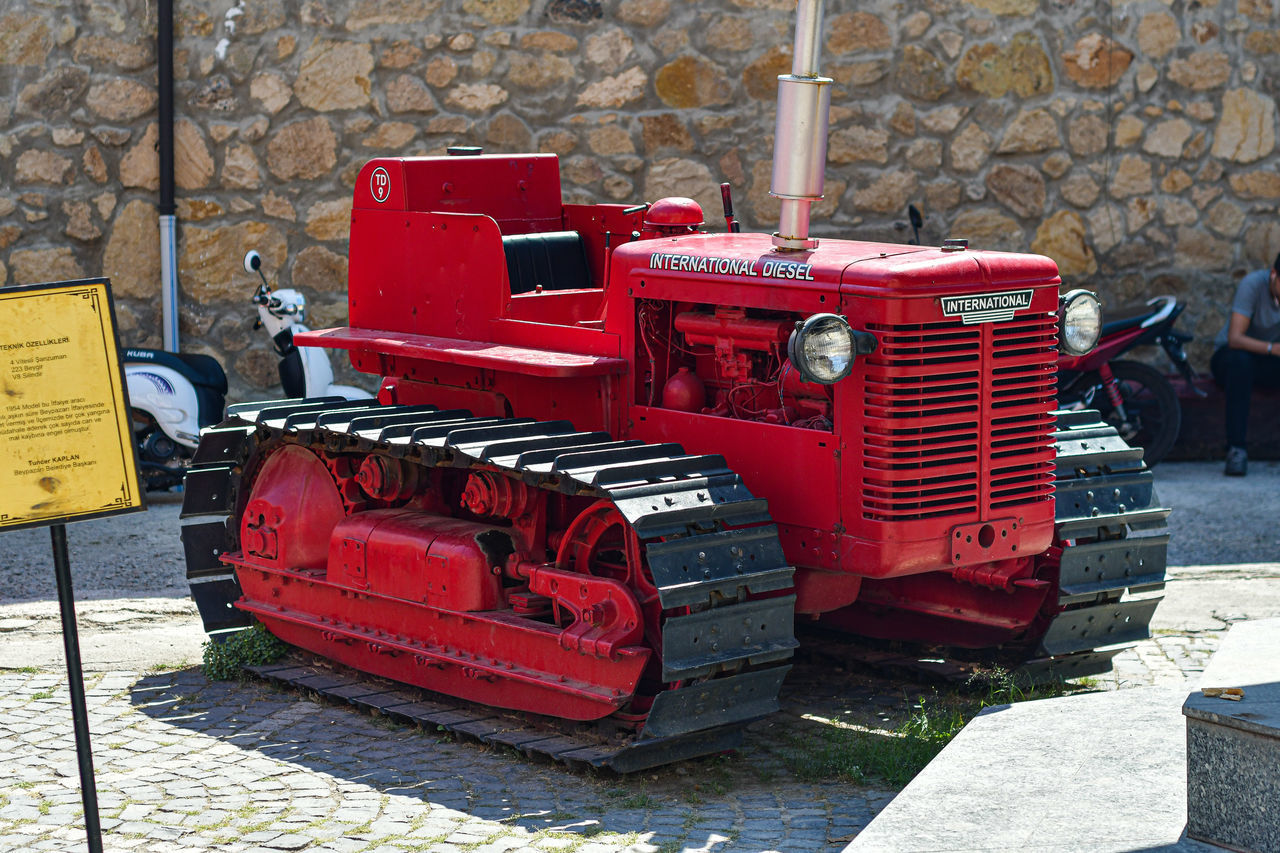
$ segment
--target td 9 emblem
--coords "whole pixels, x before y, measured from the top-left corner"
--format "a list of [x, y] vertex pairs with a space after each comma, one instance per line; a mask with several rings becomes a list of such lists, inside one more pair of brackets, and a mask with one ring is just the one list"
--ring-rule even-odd
[[371, 173], [370, 184], [371, 194], [375, 201], [379, 203], [387, 202], [390, 192], [390, 179], [387, 170], [383, 167], [378, 167]]

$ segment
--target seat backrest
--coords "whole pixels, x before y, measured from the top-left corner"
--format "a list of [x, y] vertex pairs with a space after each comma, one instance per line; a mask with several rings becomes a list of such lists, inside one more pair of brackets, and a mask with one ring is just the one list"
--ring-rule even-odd
[[576, 231], [557, 231], [504, 236], [503, 243], [512, 295], [533, 292], [539, 285], [545, 290], [587, 289], [593, 286], [581, 235]]

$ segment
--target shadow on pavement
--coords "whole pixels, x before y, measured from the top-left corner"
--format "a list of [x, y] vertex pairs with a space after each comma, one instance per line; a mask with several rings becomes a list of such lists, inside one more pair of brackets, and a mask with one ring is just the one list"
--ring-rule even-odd
[[[73, 589], [77, 601], [129, 598], [181, 598], [189, 596], [178, 514], [181, 508], [182, 494], [167, 493], [147, 493], [148, 511], [76, 522], [67, 525], [67, 538]], [[6, 531], [0, 539], [0, 605], [57, 600], [50, 535], [46, 527]]]
[[[130, 703], [148, 717], [288, 765], [282, 772], [305, 771], [365, 786], [384, 794], [409, 797], [534, 832], [550, 829], [569, 832], [634, 832], [643, 828], [643, 811], [631, 822], [621, 815], [611, 815], [608, 825], [601, 825], [598, 804], [604, 785], [591, 776], [516, 758], [478, 744], [471, 744], [365, 715], [352, 708], [321, 702], [256, 681], [211, 682], [195, 667], [142, 677], [130, 691]], [[230, 776], [235, 776], [236, 759], [225, 762]]]
[[[508, 827], [576, 834], [584, 839], [604, 833], [655, 833], [654, 845], [678, 841], [684, 847], [712, 849], [730, 825], [747, 818], [765, 819], [824, 799], [821, 784], [799, 783], [769, 754], [704, 758], [630, 776], [576, 770], [389, 721], [257, 681], [212, 682], [196, 667], [142, 677], [130, 690], [130, 704], [152, 719], [280, 763], [280, 774], [297, 780], [300, 773], [314, 777], [303, 786], [327, 787], [326, 777], [454, 810]], [[823, 828], [810, 849], [839, 849], [870, 816], [863, 814], [845, 830], [835, 827], [826, 843], [828, 817], [819, 818]], [[240, 759], [227, 755], [209, 774], [226, 774], [230, 786], [245, 778]], [[217, 749], [193, 748], [184, 752], [197, 758], [217, 754]], [[767, 724], [758, 737], [776, 739], [775, 722]], [[865, 802], [854, 787], [846, 786], [843, 795]], [[758, 759], [772, 766], [768, 771], [753, 762]], [[799, 721], [806, 728], [821, 724]]]
[[[895, 792], [873, 782], [858, 784], [824, 766], [816, 773], [804, 763], [808, 753], [821, 750], [836, 724], [804, 715], [820, 707], [834, 718], [849, 704], [868, 706], [868, 687], [834, 673], [826, 662], [827, 679], [813, 678], [823, 689], [789, 695], [793, 707], [750, 725], [741, 750], [624, 776], [568, 767], [364, 714], [353, 707], [321, 701], [259, 681], [210, 682], [197, 667], [145, 676], [132, 685], [128, 700], [139, 711], [161, 724], [189, 733], [193, 742], [181, 752], [196, 762], [211, 762], [206, 785], [254, 794], [271, 774], [294, 789], [336, 790], [338, 798], [365, 790], [408, 799], [524, 833], [550, 832], [563, 841], [599, 837], [598, 843], [615, 844], [626, 835], [660, 848], [738, 851], [840, 851], [892, 798]], [[835, 684], [854, 689], [857, 698], [835, 696]], [[879, 709], [894, 701], [882, 690]]]

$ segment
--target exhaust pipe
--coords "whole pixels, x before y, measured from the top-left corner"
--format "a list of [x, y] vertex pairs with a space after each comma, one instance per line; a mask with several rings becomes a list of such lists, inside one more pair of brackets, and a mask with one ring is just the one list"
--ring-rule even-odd
[[778, 102], [775, 133], [775, 147], [771, 194], [781, 200], [779, 231], [773, 234], [773, 244], [780, 251], [800, 251], [816, 248], [818, 242], [808, 236], [811, 204], [823, 197], [829, 120], [830, 86], [833, 81], [818, 74], [824, 0], [798, 0], [792, 74], [778, 77]]

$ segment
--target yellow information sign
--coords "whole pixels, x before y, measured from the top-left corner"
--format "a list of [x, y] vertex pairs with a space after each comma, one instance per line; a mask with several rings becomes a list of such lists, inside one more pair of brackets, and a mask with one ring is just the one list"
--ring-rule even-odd
[[89, 280], [0, 288], [0, 456], [0, 529], [52, 524], [145, 509], [139, 485], [130, 418], [117, 341], [109, 280]]

